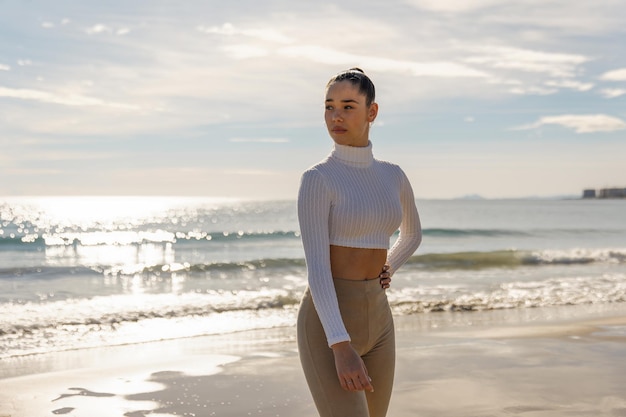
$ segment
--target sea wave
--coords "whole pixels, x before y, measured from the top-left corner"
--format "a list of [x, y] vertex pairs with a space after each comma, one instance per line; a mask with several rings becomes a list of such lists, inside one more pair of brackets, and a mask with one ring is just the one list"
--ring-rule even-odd
[[467, 229], [445, 228], [427, 228], [422, 230], [423, 235], [435, 237], [472, 237], [476, 236], [485, 237], [518, 236], [528, 236], [532, 234], [531, 232], [527, 231], [507, 229]]
[[[603, 248], [595, 249], [545, 250], [537, 251], [505, 250], [477, 252], [434, 253], [414, 255], [407, 262], [408, 266], [430, 270], [474, 270], [492, 268], [502, 268], [539, 267], [553, 265], [581, 265], [598, 263], [613, 264], [626, 264], [626, 248]], [[109, 276], [116, 275], [156, 274], [160, 275], [174, 273], [201, 274], [215, 272], [230, 272], [281, 269], [305, 268], [306, 264], [304, 258], [269, 258], [253, 260], [224, 262], [205, 262], [197, 263], [181, 262], [146, 264], [140, 263], [108, 265], [104, 264], [65, 266], [38, 265], [25, 267], [0, 268], [0, 279], [36, 275], [40, 278], [48, 277], [53, 278], [67, 274], [85, 273], [89, 274], [96, 273]]]
[[[553, 265], [575, 265], [597, 263], [626, 263], [626, 248], [622, 249], [580, 249], [564, 250], [520, 251], [511, 250], [501, 251], [441, 253], [414, 255], [408, 260], [407, 264], [428, 269], [470, 269], [527, 267]], [[223, 262], [194, 264], [156, 265], [142, 268], [141, 272], [161, 272], [165, 271], [178, 272], [184, 271], [189, 272], [223, 271], [236, 270], [258, 270], [270, 268], [304, 267], [305, 259], [278, 258], [276, 259], [264, 259], [241, 262]]]
[[626, 275], [615, 273], [593, 278], [587, 277], [555, 278], [542, 281], [518, 282], [508, 282], [480, 291], [469, 291], [463, 288], [441, 291], [435, 288], [406, 288], [395, 294], [390, 294], [390, 303], [396, 314], [407, 314], [437, 312], [464, 312], [507, 309], [545, 307], [571, 305], [601, 304], [626, 302]]
[[[257, 242], [266, 240], [270, 242], [274, 241], [300, 239], [300, 233], [296, 230], [236, 230], [224, 231], [190, 230], [173, 230], [158, 228], [147, 230], [67, 230], [63, 231], [45, 230], [35, 231], [22, 228], [4, 226], [6, 230], [0, 229], [0, 250], [10, 246], [36, 249], [41, 247], [72, 246], [132, 245], [175, 243], [183, 245], [188, 243], [209, 242], [213, 244], [222, 242], [245, 241]], [[423, 235], [432, 239], [445, 238], [467, 238], [478, 237], [483, 238], [520, 237], [539, 237], [549, 235], [578, 235], [603, 233], [604, 234], [622, 234], [625, 230], [565, 229], [517, 230], [513, 229], [441, 228], [427, 228], [422, 230]]]
[[155, 244], [177, 243], [182, 244], [201, 241], [214, 242], [225, 242], [241, 240], [278, 239], [299, 237], [297, 232], [245, 232], [241, 231], [227, 232], [200, 232], [196, 231], [174, 232], [164, 230], [144, 231], [128, 231], [120, 230], [115, 231], [70, 232], [66, 233], [31, 233], [25, 234], [11, 233], [6, 236], [0, 236], [0, 248], [9, 246], [36, 247], [45, 246], [49, 247], [60, 246], [98, 246], [113, 245], [117, 246], [130, 245]]
[[132, 343], [215, 334], [225, 334], [237, 331], [278, 327], [292, 324], [292, 318], [301, 294], [282, 290], [262, 290], [258, 291], [214, 291], [207, 293], [163, 294], [142, 294], [103, 296], [41, 303], [33, 302], [0, 304], [0, 359], [8, 357], [62, 350]]
[[11, 334], [28, 334], [41, 329], [63, 326], [113, 326], [125, 322], [134, 322], [145, 319], [168, 318], [191, 316], [203, 316], [216, 313], [249, 310], [275, 309], [298, 304], [301, 294], [284, 290], [239, 290], [237, 291], [210, 291], [206, 293], [160, 294], [98, 296], [90, 298], [76, 298], [50, 302], [15, 302], [0, 304], [0, 317], [6, 318], [0, 321], [0, 336]]
[[[134, 343], [171, 338], [230, 333], [236, 331], [294, 325], [297, 308], [303, 288], [276, 289], [194, 292], [179, 294], [129, 294], [46, 302], [7, 303], [0, 305], [0, 358], [63, 349], [89, 347], [125, 343]], [[421, 314], [443, 312], [465, 312], [559, 306], [601, 304], [626, 302], [626, 273], [617, 273], [591, 277], [556, 278], [540, 281], [502, 283], [478, 290], [469, 287], [423, 286], [390, 290], [388, 295], [391, 308], [396, 315]]]
[[407, 263], [433, 269], [477, 269], [498, 267], [503, 268], [511, 268], [525, 266], [563, 265], [575, 265], [595, 263], [626, 263], [626, 248], [605, 248], [601, 249], [579, 249], [528, 251], [506, 250], [479, 252], [434, 253], [412, 256]]
[[[85, 298], [76, 298], [47, 302], [13, 302], [0, 304], [0, 336], [13, 335], [27, 335], [39, 330], [68, 326], [115, 326], [121, 323], [160, 318], [166, 319], [193, 316], [207, 316], [216, 314], [243, 311], [277, 310], [296, 307], [300, 303], [303, 287], [290, 289], [226, 290], [172, 294], [126, 294]], [[596, 277], [576, 277], [495, 284], [490, 288], [478, 290], [468, 287], [459, 286], [452, 288], [442, 285], [410, 287], [390, 290], [388, 296], [391, 307], [395, 312], [403, 314], [449, 311], [473, 311], [565, 305], [626, 302], [626, 276], [623, 272]]]

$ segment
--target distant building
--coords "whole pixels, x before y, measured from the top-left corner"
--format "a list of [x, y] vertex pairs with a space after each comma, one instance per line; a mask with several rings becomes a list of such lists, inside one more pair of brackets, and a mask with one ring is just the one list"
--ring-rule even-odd
[[626, 188], [612, 187], [614, 188], [604, 188], [597, 191], [594, 189], [587, 189], [583, 190], [582, 199], [592, 199], [596, 198], [603, 199], [626, 199]]
[[626, 198], [626, 188], [608, 188], [604, 189], [601, 189], [599, 194], [599, 198]]
[[596, 198], [596, 190], [594, 189], [585, 189], [583, 192], [583, 198], [585, 199], [589, 199]]

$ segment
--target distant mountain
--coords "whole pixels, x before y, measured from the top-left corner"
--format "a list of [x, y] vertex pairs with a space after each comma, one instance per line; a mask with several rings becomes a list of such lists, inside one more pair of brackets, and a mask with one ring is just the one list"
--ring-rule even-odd
[[469, 194], [453, 198], [455, 200], [486, 200], [490, 199], [517, 200], [562, 200], [581, 199], [581, 195], [574, 195], [570, 194], [564, 195], [559, 195], [529, 196], [509, 197], [487, 198], [482, 196], [478, 194]]
[[567, 195], [563, 195], [541, 196], [528, 196], [520, 198], [521, 199], [534, 200], [566, 200], [577, 199], [581, 199], [581, 195], [573, 195], [569, 194]]
[[485, 198], [477, 194], [469, 194], [459, 197], [458, 197], [454, 199], [467, 200], [484, 200]]

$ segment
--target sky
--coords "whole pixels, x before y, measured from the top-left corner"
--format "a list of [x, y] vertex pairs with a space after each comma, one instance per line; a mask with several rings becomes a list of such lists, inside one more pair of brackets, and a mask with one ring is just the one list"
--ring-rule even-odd
[[582, 194], [584, 188], [626, 187], [626, 11], [622, 0], [425, 0], [345, 1], [261, 0], [216, 1], [114, 0], [106, 1], [64, 0], [0, 0], [0, 196], [75, 195], [135, 195], [198, 196], [255, 199], [295, 199], [302, 171], [327, 156], [333, 145], [323, 122], [324, 87], [330, 76], [355, 65], [365, 70], [376, 85], [379, 114], [370, 131], [375, 157], [399, 164], [406, 173], [418, 198], [458, 198], [475, 194], [488, 198], [544, 197]]

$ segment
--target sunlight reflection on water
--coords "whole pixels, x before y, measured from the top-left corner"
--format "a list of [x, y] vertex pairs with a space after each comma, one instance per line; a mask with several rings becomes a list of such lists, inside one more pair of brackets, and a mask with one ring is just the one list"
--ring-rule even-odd
[[[206, 208], [236, 201], [235, 199], [198, 197], [114, 196], [65, 196], [61, 197], [8, 197], [3, 199], [13, 205], [13, 217], [28, 219], [39, 218], [44, 224], [36, 224], [41, 229], [51, 225], [80, 227], [86, 229], [97, 226], [127, 223], [133, 225], [140, 223], [145, 223], [147, 219], [153, 218], [157, 220], [167, 215], [169, 211], [192, 206], [202, 206]], [[9, 213], [0, 213], [3, 217], [9, 217]]]

